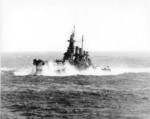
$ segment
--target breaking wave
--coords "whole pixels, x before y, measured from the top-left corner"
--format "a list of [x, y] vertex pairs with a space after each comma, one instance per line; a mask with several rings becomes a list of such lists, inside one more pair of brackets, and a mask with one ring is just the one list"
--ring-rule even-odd
[[34, 72], [32, 68], [33, 67], [28, 67], [30, 68], [22, 68], [15, 71], [14, 70], [14, 75], [19, 76], [31, 75], [35, 73]]
[[[55, 63], [51, 61], [46, 65], [45, 64], [42, 68], [42, 71], [40, 75], [47, 76], [62, 76], [79, 75], [99, 75], [97, 76], [106, 75], [116, 75], [124, 73], [129, 73], [129, 72], [133, 73], [137, 73], [144, 72], [150, 73], [150, 68], [138, 68], [122, 67], [124, 66], [120, 67], [110, 67], [111, 71], [107, 70], [102, 70], [102, 68], [98, 66], [94, 67], [92, 66], [85, 70], [79, 70], [73, 66], [68, 63], [67, 63], [64, 65], [58, 65]], [[15, 71], [14, 74], [19, 76], [30, 75], [34, 75], [36, 70], [36, 68], [34, 65], [33, 67], [27, 68], [23, 68]]]

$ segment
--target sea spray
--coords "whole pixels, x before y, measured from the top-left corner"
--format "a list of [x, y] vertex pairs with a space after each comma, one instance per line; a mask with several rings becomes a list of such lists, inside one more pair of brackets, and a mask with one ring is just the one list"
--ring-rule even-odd
[[[60, 64], [58, 66], [58, 64], [52, 61], [49, 61], [47, 64], [42, 67], [42, 71], [41, 75], [46, 76], [62, 76], [79, 75], [96, 75], [100, 76], [101, 75], [117, 75], [119, 74], [132, 72], [132, 73], [149, 72], [150, 72], [150, 68], [134, 68], [122, 66], [123, 67], [110, 67], [111, 71], [103, 70], [99, 66], [95, 67], [92, 66], [86, 69], [82, 70], [80, 70], [74, 66], [69, 64], [70, 63]], [[34, 75], [36, 71], [36, 67], [34, 65], [33, 67], [25, 68], [20, 69], [15, 71], [14, 74], [17, 75], [23, 76], [24, 75]]]
[[12, 71], [16, 69], [14, 68], [2, 67], [1, 66], [0, 71]]
[[29, 75], [33, 75], [35, 71], [36, 70], [32, 67], [27, 67], [29, 68], [24, 68], [18, 69], [14, 71], [14, 75], [21, 76]]

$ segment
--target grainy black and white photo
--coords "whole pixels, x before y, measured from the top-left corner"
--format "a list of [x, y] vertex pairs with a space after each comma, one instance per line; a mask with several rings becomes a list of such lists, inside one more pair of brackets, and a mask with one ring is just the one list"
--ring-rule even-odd
[[1, 25], [0, 36], [1, 59], [0, 72], [0, 100], [0, 113], [1, 119], [150, 119], [150, 0], [0, 0], [0, 21]]

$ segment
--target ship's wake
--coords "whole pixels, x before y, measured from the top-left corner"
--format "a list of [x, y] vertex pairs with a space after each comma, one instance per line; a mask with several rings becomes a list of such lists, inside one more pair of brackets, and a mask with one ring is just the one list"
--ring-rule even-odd
[[[97, 66], [92, 66], [86, 69], [82, 70], [77, 69], [75, 66], [68, 64], [70, 63], [65, 63], [64, 65], [60, 64], [61, 65], [56, 65], [58, 64], [51, 61], [50, 62], [42, 67], [42, 70], [40, 74], [37, 75], [50, 76], [62, 76], [79, 75], [99, 75], [97, 76], [104, 75], [116, 75], [124, 73], [129, 73], [129, 72], [133, 73], [137, 73], [144, 72], [150, 73], [150, 68], [131, 68], [122, 66], [120, 67], [113, 67], [109, 68], [112, 70], [103, 70], [101, 67]], [[14, 71], [14, 74], [19, 76], [30, 75], [34, 75], [36, 71], [36, 67], [32, 66], [34, 67], [27, 68], [24, 68]]]

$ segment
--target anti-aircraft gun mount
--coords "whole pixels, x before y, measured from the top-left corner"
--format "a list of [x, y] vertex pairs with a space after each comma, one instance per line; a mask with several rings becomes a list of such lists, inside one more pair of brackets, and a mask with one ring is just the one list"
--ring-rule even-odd
[[[82, 43], [81, 47], [77, 46], [75, 46], [75, 42], [76, 42], [74, 38], [75, 36], [75, 26], [74, 29], [71, 35], [70, 34], [70, 39], [68, 40], [69, 44], [69, 45], [66, 52], [65, 51], [63, 59], [57, 59], [53, 61], [59, 65], [60, 64], [65, 64], [67, 62], [72, 65], [76, 67], [76, 68], [80, 70], [84, 70], [88, 68], [92, 65], [91, 60], [89, 56], [89, 53], [88, 52], [83, 50], [83, 42], [84, 40], [82, 35]], [[36, 71], [35, 75], [41, 74], [42, 70], [42, 67], [48, 63], [48, 61], [44, 61], [40, 59], [36, 60], [38, 59], [34, 59], [33, 61], [33, 65], [37, 66], [36, 67]]]

